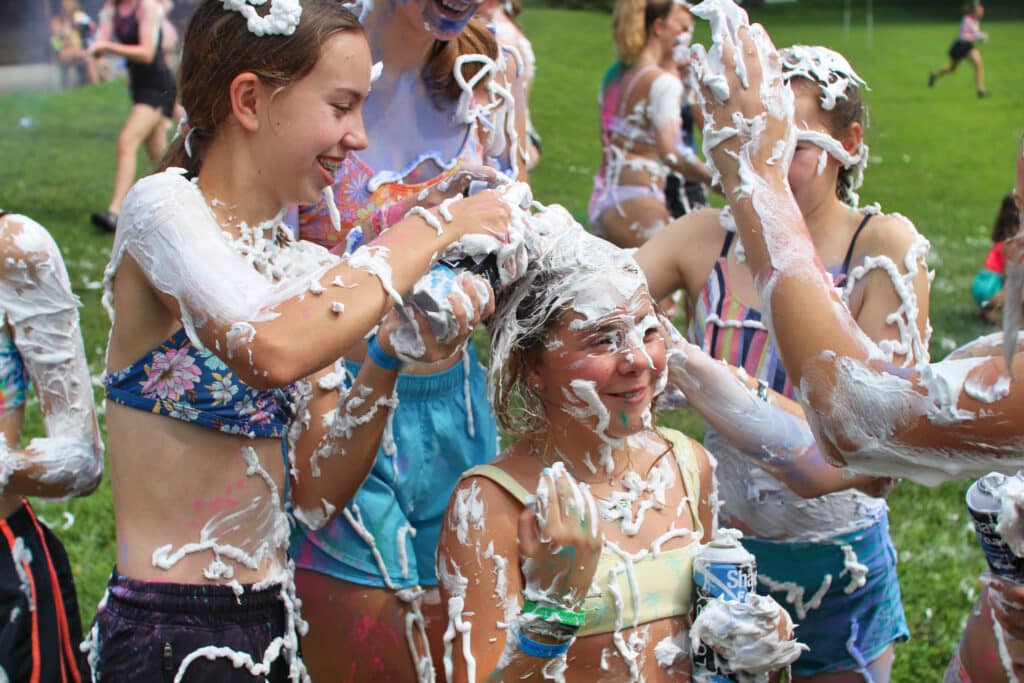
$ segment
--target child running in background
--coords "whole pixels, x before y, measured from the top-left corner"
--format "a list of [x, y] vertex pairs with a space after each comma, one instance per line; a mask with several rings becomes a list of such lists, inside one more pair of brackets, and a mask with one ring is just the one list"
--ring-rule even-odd
[[[693, 609], [693, 558], [700, 545], [714, 535], [715, 482], [709, 456], [699, 444], [675, 430], [654, 427], [651, 409], [665, 382], [665, 335], [642, 275], [628, 253], [586, 232], [560, 207], [550, 206], [532, 217], [540, 246], [523, 279], [501, 290], [490, 328], [493, 339], [489, 378], [496, 416], [504, 429], [521, 437], [492, 464], [478, 466], [466, 472], [450, 500], [438, 550], [437, 569], [449, 620], [445, 640], [445, 673], [449, 683], [476, 683], [483, 680], [650, 681], [690, 680], [689, 636]], [[800, 646], [790, 640], [789, 620], [773, 600], [754, 596], [760, 618], [751, 620], [742, 603], [724, 637], [767, 655], [758, 661], [761, 673], [787, 665], [799, 654]], [[734, 669], [748, 670], [741, 661], [729, 659]]]
[[984, 67], [982, 57], [975, 43], [987, 40], [988, 35], [980, 30], [980, 21], [984, 14], [984, 6], [976, 0], [963, 6], [963, 15], [958, 36], [949, 49], [950, 63], [929, 74], [928, 86], [933, 88], [938, 78], [954, 72], [964, 57], [968, 58], [974, 67], [976, 90], [979, 97], [987, 97], [989, 93], [984, 84]]
[[[79, 649], [82, 635], [76, 592], [68, 557], [59, 539], [38, 519], [25, 496], [65, 498], [90, 494], [100, 482], [103, 468], [103, 447], [96, 421], [92, 385], [79, 326], [79, 299], [73, 294], [61, 254], [48, 232], [32, 219], [0, 211], [0, 432], [0, 533], [0, 680], [48, 683], [89, 681], [88, 664]], [[39, 400], [46, 436], [20, 446], [29, 379]]]
[[971, 293], [981, 311], [982, 318], [988, 322], [995, 324], [1000, 322], [1005, 295], [1004, 288], [1005, 265], [1006, 259], [1003, 252], [1005, 241], [1017, 233], [1021, 223], [1021, 214], [1017, 207], [1013, 192], [1004, 196], [994, 224], [991, 237], [993, 244], [985, 259], [984, 266], [976, 275], [972, 284]]

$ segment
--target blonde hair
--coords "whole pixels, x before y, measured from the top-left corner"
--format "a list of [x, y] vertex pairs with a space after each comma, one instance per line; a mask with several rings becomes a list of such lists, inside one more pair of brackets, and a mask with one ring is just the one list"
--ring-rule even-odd
[[619, 59], [627, 64], [635, 62], [639, 57], [646, 43], [655, 20], [667, 18], [674, 4], [674, 0], [617, 0], [613, 11], [612, 32]]

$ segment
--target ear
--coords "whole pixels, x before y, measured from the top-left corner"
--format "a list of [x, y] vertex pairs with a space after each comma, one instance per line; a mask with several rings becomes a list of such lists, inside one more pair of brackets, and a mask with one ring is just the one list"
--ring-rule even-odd
[[528, 386], [533, 390], [539, 393], [544, 390], [544, 383], [542, 374], [540, 371], [541, 355], [538, 349], [532, 349], [523, 356], [523, 365], [525, 378]]
[[260, 98], [262, 93], [260, 80], [256, 75], [250, 72], [244, 72], [237, 75], [232, 81], [229, 87], [229, 94], [232, 113], [243, 129], [252, 132], [258, 130], [260, 121], [258, 111]]
[[847, 129], [840, 138], [840, 141], [847, 152], [851, 154], [855, 153], [862, 142], [864, 133], [862, 123], [854, 121]]

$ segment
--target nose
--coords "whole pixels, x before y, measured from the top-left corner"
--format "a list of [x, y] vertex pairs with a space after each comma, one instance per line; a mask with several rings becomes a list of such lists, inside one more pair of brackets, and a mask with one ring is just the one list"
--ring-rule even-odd
[[368, 145], [368, 140], [362, 116], [359, 113], [351, 128], [344, 133], [341, 139], [341, 144], [346, 150], [359, 151], [365, 149]]
[[640, 372], [651, 365], [651, 360], [642, 339], [635, 338], [630, 334], [624, 341], [623, 347], [619, 353], [618, 370], [623, 374], [634, 374]]

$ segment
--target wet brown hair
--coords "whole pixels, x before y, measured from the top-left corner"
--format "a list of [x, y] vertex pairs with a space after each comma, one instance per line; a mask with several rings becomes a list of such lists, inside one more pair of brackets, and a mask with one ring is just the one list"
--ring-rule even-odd
[[[436, 40], [421, 73], [421, 77], [435, 105], [440, 109], [453, 102], [458, 102], [461, 90], [453, 74], [456, 63], [459, 57], [472, 54], [482, 54], [494, 60], [499, 57], [499, 48], [496, 38], [487, 26], [479, 19], [473, 17], [456, 39], [449, 41]], [[467, 81], [480, 70], [481, 64], [467, 64], [462, 71]]]
[[[191, 178], [199, 174], [204, 147], [231, 112], [229, 85], [239, 73], [254, 73], [265, 85], [284, 88], [310, 73], [319, 59], [322, 47], [331, 36], [343, 32], [364, 32], [359, 20], [337, 0], [303, 0], [301, 20], [292, 35], [256, 36], [249, 32], [246, 20], [239, 12], [226, 10], [220, 0], [205, 0], [194, 12], [186, 31], [178, 81], [180, 99], [188, 117], [187, 124], [171, 144], [161, 164], [161, 169], [176, 166], [185, 168]], [[186, 152], [185, 140], [190, 142], [191, 156]], [[266, 5], [256, 10], [268, 11]]]

